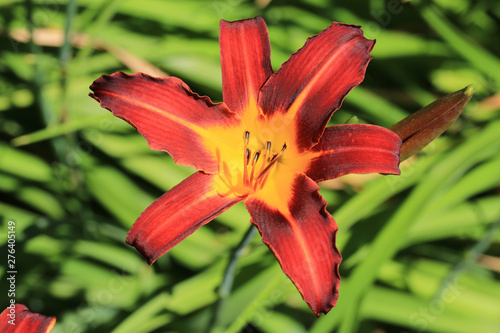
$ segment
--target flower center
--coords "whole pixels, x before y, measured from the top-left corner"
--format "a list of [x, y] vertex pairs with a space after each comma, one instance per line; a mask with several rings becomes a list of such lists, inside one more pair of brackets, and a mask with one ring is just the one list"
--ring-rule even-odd
[[257, 145], [251, 145], [251, 135], [249, 131], [245, 131], [243, 135], [243, 156], [242, 160], [243, 164], [239, 164], [239, 166], [234, 169], [229, 168], [227, 164], [224, 164], [222, 172], [220, 173], [222, 182], [228, 187], [231, 192], [239, 196], [244, 196], [250, 194], [263, 188], [272, 170], [284, 153], [287, 148], [286, 141], [282, 146], [280, 152], [273, 152], [273, 146], [271, 141], [266, 141], [265, 145], [260, 149], [251, 149]]
[[[248, 147], [250, 136], [249, 130], [244, 132], [244, 165], [243, 182], [245, 186], [250, 187], [254, 191], [263, 187], [269, 175], [269, 172], [273, 166], [284, 153], [286, 149], [286, 143], [284, 143], [280, 152], [276, 153], [271, 153], [272, 143], [269, 141], [266, 142], [265, 154], [261, 154], [261, 150], [257, 150], [253, 153], [253, 157], [251, 159], [252, 152]], [[256, 172], [257, 168], [260, 171]]]

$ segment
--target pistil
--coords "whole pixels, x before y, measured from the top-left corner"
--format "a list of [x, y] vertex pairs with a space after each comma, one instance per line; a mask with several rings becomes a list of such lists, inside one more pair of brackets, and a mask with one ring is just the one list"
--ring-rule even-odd
[[286, 143], [285, 143], [282, 148], [282, 149], [279, 153], [275, 153], [271, 159], [268, 164], [263, 171], [262, 170], [257, 178], [257, 179], [261, 178], [272, 166], [273, 165], [278, 161], [279, 157], [281, 157], [286, 149]]

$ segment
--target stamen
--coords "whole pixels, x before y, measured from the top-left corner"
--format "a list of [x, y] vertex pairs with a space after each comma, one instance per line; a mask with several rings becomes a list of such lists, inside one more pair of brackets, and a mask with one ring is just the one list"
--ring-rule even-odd
[[258, 160], [261, 153], [262, 152], [258, 151], [254, 153], [254, 155], [252, 163], [251, 173], [250, 177], [249, 184], [253, 184], [252, 183], [254, 179], [255, 171], [255, 166]]
[[[270, 162], [270, 157], [269, 157], [271, 150], [271, 143], [272, 142], [268, 141], [266, 143], [266, 152], [264, 157], [264, 161]], [[258, 174], [261, 174], [264, 169], [267, 163], [263, 162], [260, 169]]]
[[284, 152], [286, 149], [286, 143], [284, 143], [284, 144], [280, 152], [281, 153], [275, 153], [271, 159], [270, 159], [269, 163], [263, 170], [259, 172], [259, 174], [256, 179], [259, 180], [262, 176], [266, 174], [269, 169], [278, 161], [279, 157], [284, 154]]
[[258, 180], [259, 179], [264, 175], [265, 175], [270, 168], [275, 164], [278, 159], [276, 158], [278, 155], [279, 154], [274, 154], [274, 155], [270, 162], [264, 169], [262, 172], [260, 172], [256, 179]]
[[260, 155], [260, 151], [256, 151], [258, 152], [255, 152], [254, 157], [252, 162], [252, 166], [256, 166], [254, 165], [256, 164], [258, 160]]
[[[266, 141], [265, 154], [259, 150], [254, 152], [252, 157], [252, 152], [248, 147], [250, 139], [250, 131], [245, 131], [243, 136], [244, 142], [244, 156], [243, 185], [247, 187], [251, 187], [255, 190], [263, 187], [269, 176], [269, 171], [284, 153], [287, 147], [286, 143], [284, 143], [280, 152], [276, 153], [272, 153], [272, 145], [271, 141]], [[262, 161], [260, 167], [257, 166], [260, 158]], [[252, 159], [251, 165], [249, 165], [251, 157]]]
[[249, 182], [248, 181], [248, 165], [250, 158], [251, 153], [249, 149], [247, 148], [246, 147], [244, 158], [244, 168], [243, 181], [245, 186], [248, 186]]
[[264, 186], [269, 176], [269, 173], [266, 173], [265, 176], [255, 182], [255, 184], [253, 188], [254, 192], [257, 188], [258, 185], [261, 190]]
[[280, 154], [283, 154], [287, 147], [286, 142], [285, 142], [283, 146]]
[[248, 165], [250, 158], [251, 153], [249, 149], [247, 147], [245, 154], [245, 164]]
[[248, 170], [247, 166], [249, 162], [251, 153], [249, 149], [247, 147], [249, 142], [249, 138], [250, 134], [249, 131], [245, 131], [244, 134], [244, 167], [243, 182], [245, 186], [248, 186]]

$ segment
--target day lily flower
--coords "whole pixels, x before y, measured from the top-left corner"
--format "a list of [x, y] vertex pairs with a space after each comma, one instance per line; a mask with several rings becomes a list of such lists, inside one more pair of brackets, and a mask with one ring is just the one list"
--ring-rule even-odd
[[29, 311], [26, 305], [22, 304], [12, 304], [4, 310], [0, 315], [0, 332], [7, 333], [48, 333], [52, 331], [56, 321], [56, 317], [49, 317]]
[[215, 104], [207, 97], [194, 93], [178, 77], [156, 78], [143, 74], [129, 75], [121, 72], [102, 76], [91, 85], [92, 96], [103, 107], [132, 124], [146, 139], [152, 149], [167, 151], [177, 163], [195, 167], [198, 171], [159, 198], [142, 213], [128, 233], [126, 242], [134, 246], [152, 263], [186, 237], [236, 203], [244, 200], [252, 222], [258, 229], [264, 242], [275, 255], [283, 270], [293, 282], [316, 315], [328, 312], [337, 302], [340, 277], [338, 272], [341, 256], [335, 245], [337, 225], [326, 209], [326, 202], [318, 192], [317, 182], [352, 173], [368, 173], [399, 174], [399, 152], [402, 140], [390, 130], [372, 125], [354, 124], [326, 127], [331, 116], [340, 106], [346, 94], [363, 80], [374, 42], [366, 39], [358, 26], [335, 23], [312, 38], [273, 74], [270, 59], [270, 44], [266, 25], [261, 17], [234, 22], [220, 21], [220, 43], [224, 102]]

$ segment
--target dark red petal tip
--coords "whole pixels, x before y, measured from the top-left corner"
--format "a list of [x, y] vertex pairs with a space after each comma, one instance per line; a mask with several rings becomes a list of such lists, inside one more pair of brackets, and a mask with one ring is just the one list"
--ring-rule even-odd
[[305, 151], [318, 142], [332, 113], [338, 109], [347, 93], [364, 79], [366, 68], [371, 57], [369, 53], [373, 48], [375, 41], [364, 39], [362, 30], [357, 26], [350, 25], [334, 22], [332, 25], [317, 35], [309, 38], [303, 47], [291, 56], [289, 60], [283, 64], [279, 70], [270, 77], [263, 87], [259, 99], [259, 105], [266, 114], [270, 115], [277, 112], [290, 113], [294, 117], [297, 130], [301, 135], [298, 139], [298, 146]]
[[220, 45], [224, 103], [233, 111], [240, 113], [246, 110], [251, 103], [256, 104], [260, 88], [273, 72], [270, 59], [270, 44], [266, 25], [261, 16], [255, 18], [231, 22], [221, 20], [220, 27]]
[[94, 92], [89, 95], [98, 101], [100, 105], [131, 124], [145, 137], [152, 149], [166, 151], [180, 164], [188, 165], [207, 172], [217, 172], [217, 164], [212, 152], [207, 151], [204, 145], [206, 137], [214, 134], [203, 130], [209, 126], [232, 126], [237, 120], [234, 113], [230, 112], [223, 103], [213, 104], [208, 97], [193, 93], [185, 83], [176, 77], [158, 78], [140, 73], [130, 75], [122, 72], [118, 72], [111, 75], [105, 75], [96, 80], [89, 88]]
[[56, 322], [56, 318], [42, 315], [38, 313], [31, 312], [25, 304], [17, 304], [13, 303], [0, 314], [0, 332], [5, 333], [47, 333], [51, 332]]
[[296, 177], [293, 187], [293, 195], [291, 200], [288, 204], [289, 210], [285, 212], [277, 210], [267, 205], [265, 201], [258, 199], [247, 199], [245, 203], [252, 217], [252, 223], [256, 225], [262, 236], [262, 240], [270, 249], [276, 257], [280, 264], [284, 273], [291, 279], [301, 294], [305, 301], [317, 316], [321, 313], [327, 313], [337, 303], [340, 280], [338, 269], [342, 257], [334, 244], [338, 227], [335, 221], [326, 210], [326, 201], [319, 195], [317, 185], [305, 175], [299, 173]]

